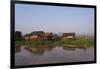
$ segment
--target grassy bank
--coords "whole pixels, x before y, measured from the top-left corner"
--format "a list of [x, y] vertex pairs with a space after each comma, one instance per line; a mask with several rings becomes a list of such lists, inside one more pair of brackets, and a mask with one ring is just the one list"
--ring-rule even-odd
[[51, 40], [53, 41], [47, 40], [46, 41], [38, 40], [29, 41], [27, 40], [28, 41], [25, 40], [15, 41], [15, 44], [16, 46], [29, 45], [41, 46], [46, 45], [58, 46], [71, 45], [79, 46], [83, 46], [87, 47], [94, 46], [94, 39], [92, 38], [87, 38], [79, 37], [81, 38], [76, 38], [76, 40], [64, 39], [56, 41], [57, 40]]

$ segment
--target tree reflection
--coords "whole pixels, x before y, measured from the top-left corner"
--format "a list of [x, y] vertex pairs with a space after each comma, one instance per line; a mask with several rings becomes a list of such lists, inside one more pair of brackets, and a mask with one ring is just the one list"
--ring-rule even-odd
[[21, 46], [15, 46], [15, 53], [17, 53], [21, 51]]

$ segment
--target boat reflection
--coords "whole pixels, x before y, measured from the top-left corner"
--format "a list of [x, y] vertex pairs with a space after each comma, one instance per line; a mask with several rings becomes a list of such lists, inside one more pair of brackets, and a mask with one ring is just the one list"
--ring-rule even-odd
[[85, 49], [88, 49], [83, 46], [78, 47], [76, 46], [63, 46], [63, 48], [62, 46], [63, 50], [73, 50], [73, 51], [77, 49], [81, 49], [85, 51], [87, 50]]
[[64, 49], [62, 50], [73, 50], [74, 52], [75, 48], [70, 47], [66, 46], [61, 47]]

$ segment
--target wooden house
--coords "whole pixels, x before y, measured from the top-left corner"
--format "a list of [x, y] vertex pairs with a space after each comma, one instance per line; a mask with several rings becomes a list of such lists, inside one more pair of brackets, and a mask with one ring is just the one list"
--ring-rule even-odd
[[42, 31], [35, 31], [31, 33], [30, 34], [30, 40], [37, 39], [42, 39], [44, 34], [44, 32]]
[[52, 40], [53, 34], [50, 32], [46, 32], [46, 33], [42, 31], [35, 31], [33, 32], [29, 33], [31, 34], [26, 34], [24, 38], [27, 40], [34, 40], [38, 39], [43, 40]]
[[44, 32], [42, 31], [35, 31], [33, 32], [32, 32], [28, 34], [27, 33], [24, 37], [25, 40], [30, 40], [41, 39], [43, 36]]
[[75, 33], [64, 33], [62, 36], [63, 39], [75, 39]]
[[43, 33], [45, 34], [43, 35], [45, 40], [52, 40], [53, 36], [53, 33], [49, 32], [45, 32], [47, 33]]
[[26, 34], [24, 37], [25, 40], [29, 40], [30, 38], [30, 34]]

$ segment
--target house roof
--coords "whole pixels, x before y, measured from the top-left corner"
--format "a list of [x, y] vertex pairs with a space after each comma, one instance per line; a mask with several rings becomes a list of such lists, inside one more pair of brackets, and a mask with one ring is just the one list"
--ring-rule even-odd
[[31, 35], [41, 35], [45, 33], [42, 31], [34, 31], [29, 34]]
[[43, 34], [46, 36], [51, 35], [53, 35], [53, 33], [49, 32], [47, 32]]
[[62, 35], [63, 37], [68, 36], [74, 36], [76, 34], [74, 33], [65, 33]]

